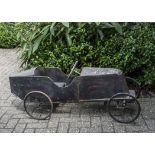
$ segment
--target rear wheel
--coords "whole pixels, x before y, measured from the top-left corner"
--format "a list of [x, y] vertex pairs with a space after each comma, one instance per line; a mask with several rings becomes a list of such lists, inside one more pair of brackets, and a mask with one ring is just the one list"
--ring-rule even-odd
[[30, 116], [35, 119], [40, 120], [50, 119], [51, 114], [53, 109], [53, 104], [49, 96], [46, 94], [40, 91], [33, 91], [31, 92], [30, 92], [25, 96], [24, 101], [24, 106], [25, 110], [29, 116]]
[[134, 121], [139, 117], [140, 113], [141, 110], [140, 105], [137, 99], [133, 96], [129, 94], [125, 93], [119, 93], [111, 97], [111, 99], [109, 101], [108, 106], [108, 110], [109, 114], [112, 118], [118, 122], [123, 123], [130, 123]]

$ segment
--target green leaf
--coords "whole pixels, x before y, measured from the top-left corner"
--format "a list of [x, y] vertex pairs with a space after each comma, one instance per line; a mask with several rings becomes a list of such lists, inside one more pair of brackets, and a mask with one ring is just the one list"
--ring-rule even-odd
[[128, 22], [126, 22], [125, 21], [124, 26], [127, 26], [128, 24]]
[[31, 50], [29, 51], [28, 52], [28, 57], [27, 55], [28, 59], [30, 59], [32, 52], [31, 54]]
[[115, 22], [112, 22], [114, 23], [110, 23], [113, 25], [117, 32], [121, 34], [122, 35], [123, 34], [122, 27], [119, 23]]
[[51, 26], [50, 25], [50, 29], [51, 35], [55, 36], [54, 35], [54, 27], [56, 23], [57, 22], [53, 22]]
[[34, 43], [33, 45], [33, 49], [32, 52], [35, 52], [38, 48], [41, 42], [44, 37], [45, 36], [40, 36], [42, 37], [37, 38]]
[[18, 41], [21, 36], [20, 32], [18, 32], [17, 35], [17, 39]]
[[102, 31], [100, 29], [96, 30], [98, 31], [101, 41], [102, 40], [104, 36]]
[[100, 24], [100, 22], [95, 22], [98, 27]]
[[79, 28], [83, 28], [86, 24], [87, 23], [83, 23], [79, 22], [77, 24]]
[[44, 29], [43, 36], [45, 37], [47, 34], [49, 30], [50, 29], [46, 29], [45, 31]]
[[72, 41], [68, 32], [66, 32], [66, 37], [68, 45], [69, 46], [71, 46], [72, 42]]
[[38, 36], [36, 35], [37, 33], [37, 31], [36, 31], [30, 35], [30, 41], [31, 41]]
[[45, 35], [46, 31], [47, 33], [50, 27], [50, 25], [48, 25], [44, 27], [40, 32], [40, 33]]
[[69, 28], [69, 22], [62, 22], [62, 23], [65, 27]]
[[55, 35], [58, 36], [64, 31], [65, 27], [63, 27], [58, 31], [59, 32]]
[[105, 28], [112, 28], [114, 26], [112, 24], [104, 22], [102, 27]]

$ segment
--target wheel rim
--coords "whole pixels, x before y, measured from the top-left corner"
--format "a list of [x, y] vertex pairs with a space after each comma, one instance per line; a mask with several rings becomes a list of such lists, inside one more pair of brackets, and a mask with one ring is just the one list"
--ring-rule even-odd
[[140, 113], [140, 107], [139, 103], [136, 99], [136, 98], [131, 95], [127, 94], [118, 94], [114, 96], [110, 99], [108, 106], [108, 110], [111, 117], [115, 120], [121, 123], [128, 123], [132, 122], [137, 119]]
[[34, 91], [29, 93], [25, 96], [24, 101], [24, 106], [25, 110], [29, 116], [30, 116], [35, 119], [41, 120], [50, 119], [51, 114], [53, 109], [53, 105], [51, 100], [49, 96], [46, 94], [40, 91]]

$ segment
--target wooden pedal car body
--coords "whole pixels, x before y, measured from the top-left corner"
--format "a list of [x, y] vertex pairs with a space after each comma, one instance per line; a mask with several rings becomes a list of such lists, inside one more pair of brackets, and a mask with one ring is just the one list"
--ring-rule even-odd
[[108, 101], [117, 94], [127, 94], [127, 96], [122, 98], [123, 97], [115, 97], [118, 99], [126, 99], [131, 97], [135, 99], [134, 95], [130, 93], [127, 83], [126, 78], [120, 69], [106, 68], [84, 67], [81, 72], [79, 76], [76, 76], [68, 79], [68, 76], [58, 68], [48, 68], [36, 67], [38, 68], [33, 68], [19, 73], [13, 76], [9, 77], [10, 82], [11, 92], [23, 100], [28, 93], [35, 91], [39, 91], [44, 93], [51, 99], [52, 103], [57, 103], [62, 102], [60, 103], [70, 102], [103, 101]]

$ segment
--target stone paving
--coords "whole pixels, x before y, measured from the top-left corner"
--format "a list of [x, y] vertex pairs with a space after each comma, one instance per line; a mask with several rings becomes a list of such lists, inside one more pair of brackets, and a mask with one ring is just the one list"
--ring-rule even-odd
[[140, 100], [142, 111], [140, 117], [134, 123], [130, 124], [121, 124], [116, 122], [111, 119], [106, 111], [106, 106], [102, 103], [80, 103], [60, 104], [60, 106], [56, 108], [50, 120], [42, 120], [40, 121], [32, 119], [28, 116], [24, 110], [23, 106], [22, 101], [14, 96], [10, 92], [9, 80], [8, 76], [19, 71], [18, 63], [17, 58], [16, 49], [7, 50], [3, 49], [4, 50], [0, 49], [0, 133], [60, 133], [110, 133], [117, 132], [115, 133], [134, 132], [155, 132], [155, 97], [149, 98], [141, 98]]

